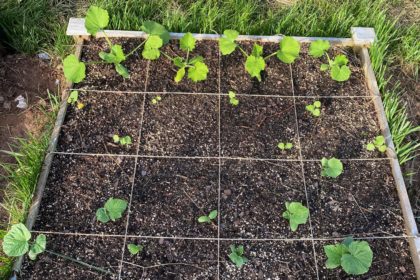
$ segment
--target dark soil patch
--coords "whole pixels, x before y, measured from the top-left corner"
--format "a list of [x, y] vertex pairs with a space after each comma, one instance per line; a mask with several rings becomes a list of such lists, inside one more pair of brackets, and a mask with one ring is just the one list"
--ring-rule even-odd
[[[246, 71], [244, 66], [246, 59], [239, 49], [236, 49], [232, 54], [221, 57], [221, 90], [224, 94], [231, 90], [239, 94], [255, 94], [270, 95], [293, 96], [290, 66], [281, 62], [275, 55], [266, 61], [266, 68], [262, 73], [262, 81], [260, 82], [255, 78], [251, 78]], [[263, 55], [266, 56], [277, 51], [279, 47], [278, 43], [263, 43], [264, 53]], [[253, 42], [246, 41], [239, 44], [249, 55], [252, 52]]]
[[144, 122], [142, 130], [142, 138], [140, 144], [140, 154], [152, 155], [179, 156], [218, 156], [218, 96], [194, 95], [165, 94], [161, 96], [162, 100], [155, 105], [151, 104], [151, 99], [157, 95], [147, 95], [144, 116]]
[[292, 66], [293, 79], [294, 85], [294, 94], [298, 96], [364, 96], [369, 95], [363, 71], [360, 60], [351, 49], [345, 49], [333, 48], [329, 50], [329, 55], [332, 60], [337, 54], [344, 54], [348, 57], [351, 74], [350, 79], [344, 82], [338, 82], [331, 79], [329, 71], [320, 71], [320, 65], [324, 63], [328, 64], [328, 59], [324, 56], [320, 58], [314, 58], [308, 54], [309, 44], [303, 44], [301, 50], [301, 52], [299, 57]]
[[289, 226], [289, 222], [282, 217], [282, 214], [285, 210], [285, 202], [301, 202], [306, 206], [306, 199], [304, 186], [302, 176], [301, 162], [240, 161], [234, 160], [223, 160], [221, 170], [221, 226], [220, 235], [224, 238], [292, 238], [309, 237], [310, 233], [309, 223], [304, 225], [300, 225], [297, 232], [292, 232]]
[[[222, 99], [221, 108], [221, 156], [242, 157], [273, 158], [299, 158], [297, 137], [294, 104], [292, 98], [277, 98], [253, 97], [239, 96], [239, 106], [231, 106], [227, 97]], [[285, 151], [281, 151], [277, 146], [279, 142], [292, 142], [294, 146], [291, 150]]]
[[96, 211], [103, 206], [108, 199], [112, 197], [129, 200], [131, 189], [131, 185], [134, 168], [134, 158], [113, 157], [77, 156], [55, 155], [50, 173], [42, 200], [37, 220], [34, 227], [35, 230], [50, 231], [92, 233], [125, 234], [126, 216], [114, 222], [103, 224], [96, 220]]
[[218, 209], [218, 160], [156, 159], [141, 159], [138, 164], [137, 174], [133, 194], [132, 205], [128, 233], [133, 234], [147, 236], [182, 236], [205, 237], [217, 237], [217, 221], [213, 224], [200, 224], [197, 220], [199, 216], [206, 215], [211, 211]]
[[[178, 69], [172, 62], [161, 54], [160, 60], [153, 61], [150, 63], [150, 67], [148, 80], [147, 91], [152, 92], [190, 92], [211, 93], [215, 93], [219, 91], [219, 84], [218, 80], [219, 74], [219, 51], [217, 41], [209, 40], [196, 40], [196, 48], [190, 53], [189, 58], [192, 58], [198, 56], [202, 56], [209, 70], [206, 81], [194, 82], [187, 78], [187, 73], [182, 81], [178, 83], [174, 82], [174, 78]], [[171, 40], [168, 45], [164, 46], [161, 50], [173, 58], [178, 56], [186, 59], [186, 53], [179, 48], [179, 40]]]
[[122, 279], [185, 279], [208, 280], [217, 279], [217, 241], [193, 240], [154, 239], [144, 239], [128, 238], [126, 244], [136, 244], [144, 246], [143, 251], [135, 256], [130, 255], [126, 250], [123, 269]]
[[[103, 63], [97, 64], [90, 64], [86, 65], [86, 79], [74, 87], [89, 89], [111, 90], [114, 91], [120, 90], [133, 91], [144, 91], [145, 89], [148, 65], [148, 61], [142, 58], [141, 54], [142, 48], [140, 50], [131, 55], [122, 63], [128, 70], [130, 74], [130, 79], [125, 79], [117, 73], [113, 64], [107, 64]], [[87, 62], [102, 61], [102, 60], [99, 56], [99, 51], [109, 52], [109, 47], [104, 38], [98, 38], [87, 42], [83, 49], [81, 57], [81, 61]], [[144, 40], [140, 39], [112, 39], [113, 44], [120, 44], [122, 47], [126, 55], [138, 46]]]
[[77, 236], [51, 235], [47, 235], [47, 250], [81, 261], [106, 271], [109, 273], [102, 272], [82, 265], [70, 260], [56, 256], [47, 252], [39, 255], [36, 262], [31, 261], [26, 257], [20, 275], [17, 279], [50, 280], [64, 279], [81, 280], [95, 279], [102, 280], [117, 280], [124, 238], [91, 237]]
[[[220, 279], [237, 279], [239, 280], [248, 279], [317, 279], [316, 271], [312, 245], [311, 241], [250, 241], [236, 242], [222, 241], [220, 244], [220, 258], [221, 262], [220, 273]], [[244, 245], [244, 256], [248, 258], [248, 263], [241, 268], [237, 268], [230, 260], [228, 256], [231, 252], [229, 247], [233, 244], [237, 246]]]
[[404, 234], [404, 223], [399, 205], [399, 201], [388, 160], [382, 161], [343, 161], [344, 171], [337, 179], [321, 178], [321, 164], [317, 162], [305, 162], [305, 175], [313, 229], [315, 237], [337, 237], [350, 235], [359, 236], [384, 236], [395, 235], [399, 236]]
[[[296, 102], [299, 130], [300, 142], [302, 146], [302, 157], [305, 159], [320, 159], [323, 157], [334, 157], [343, 159], [350, 158], [377, 158], [386, 157], [386, 153], [381, 153], [376, 150], [372, 152], [366, 150], [366, 145], [374, 140], [376, 136], [381, 135], [381, 133], [374, 106], [370, 99], [366, 98], [322, 98], [318, 99], [308, 98], [299, 98]], [[315, 118], [305, 107], [317, 100], [321, 101], [321, 115]]]
[[317, 260], [320, 279], [368, 279], [387, 280], [391, 279], [396, 280], [403, 280], [416, 279], [415, 270], [409, 251], [408, 243], [406, 239], [368, 239], [364, 241], [368, 242], [373, 252], [373, 261], [370, 270], [364, 275], [355, 277], [350, 276], [343, 272], [341, 268], [330, 270], [325, 267], [325, 263], [327, 258], [323, 249], [323, 246], [333, 244], [337, 244], [341, 241], [320, 242], [315, 242], [315, 247], [317, 256]]
[[[144, 96], [140, 94], [97, 92], [85, 92], [79, 91], [79, 101], [86, 105], [81, 110], [69, 105], [64, 123], [61, 128], [61, 133], [58, 144], [57, 150], [67, 152], [103, 153], [124, 154], [136, 154], [136, 149], [139, 138], [139, 133], [142, 110], [142, 105]], [[113, 143], [113, 134], [121, 136], [130, 136], [133, 144], [128, 147]]]

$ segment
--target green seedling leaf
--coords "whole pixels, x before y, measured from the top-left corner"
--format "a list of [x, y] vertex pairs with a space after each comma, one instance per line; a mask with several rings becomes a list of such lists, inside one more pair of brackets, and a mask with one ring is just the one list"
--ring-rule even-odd
[[320, 116], [321, 112], [321, 103], [320, 101], [316, 101], [312, 104], [310, 104], [305, 107], [305, 109], [313, 115], [313, 116], [318, 117]]
[[333, 178], [337, 178], [343, 171], [343, 165], [341, 161], [340, 160], [333, 157], [334, 158], [329, 159], [325, 158], [324, 157], [321, 161], [322, 168], [321, 175]]
[[378, 136], [374, 138], [376, 139], [374, 141], [367, 144], [366, 149], [369, 151], [373, 151], [376, 149], [381, 152], [386, 152], [387, 147], [385, 141], [385, 137], [381, 135]]
[[303, 203], [297, 202], [286, 202], [286, 210], [287, 211], [283, 212], [283, 218], [289, 220], [291, 231], [296, 231], [299, 225], [302, 224], [306, 224], [307, 220], [309, 216], [309, 209], [306, 207], [301, 204]]
[[280, 47], [278, 51], [277, 52], [277, 57], [283, 62], [288, 64], [293, 63], [298, 56], [299, 56], [300, 50], [300, 44], [297, 40], [292, 37], [285, 36], [282, 40], [281, 40], [279, 45]]
[[196, 40], [193, 36], [192, 33], [188, 32], [180, 39], [180, 48], [185, 51], [192, 51], [195, 47]]
[[159, 58], [160, 56], [160, 52], [159, 47], [160, 49], [163, 45], [163, 40], [157, 35], [153, 35], [149, 36], [146, 42], [143, 50], [142, 53], [143, 58], [150, 60], [154, 60]]
[[[309, 54], [314, 57], [317, 58], [321, 57], [327, 52], [330, 47], [330, 45], [329, 41], [323, 40], [320, 39], [320, 40], [313, 41], [310, 45], [309, 50]], [[322, 64], [321, 67], [322, 69]]]
[[229, 101], [231, 105], [236, 106], [239, 104], [239, 100], [236, 97], [236, 93], [232, 91], [229, 91], [228, 93]]
[[230, 54], [236, 49], [237, 45], [235, 42], [235, 41], [239, 34], [237, 31], [233, 30], [226, 30], [225, 29], [224, 34], [225, 37], [220, 38], [219, 41], [219, 47], [222, 54], [222, 55], [226, 55]]
[[218, 213], [217, 210], [214, 210], [210, 212], [209, 215], [205, 216], [201, 216], [198, 218], [198, 222], [201, 223], [205, 223], [203, 222], [210, 223], [216, 218]]
[[141, 245], [132, 244], [128, 244], [127, 246], [128, 250], [131, 255], [135, 255], [142, 252], [142, 251], [144, 247]]
[[195, 57], [191, 59], [190, 58], [189, 64], [192, 64], [193, 65], [197, 62], [204, 62], [204, 58], [201, 56], [197, 56]]
[[333, 269], [338, 267], [341, 266], [341, 256], [347, 252], [347, 248], [345, 245], [341, 244], [337, 244], [335, 245], [328, 245], [324, 246], [324, 252], [325, 252], [327, 256], [326, 267], [329, 269]]
[[235, 247], [235, 245], [231, 245], [230, 248], [231, 252], [229, 255], [229, 259], [239, 268], [240, 268], [245, 264], [248, 262], [247, 258], [243, 256], [244, 250], [244, 249], [243, 245], [239, 245], [238, 247]]
[[315, 101], [313, 104], [315, 108], [320, 108], [321, 106], [321, 102], [319, 101]]
[[104, 207], [97, 210], [96, 215], [98, 220], [104, 223], [108, 222], [110, 220], [114, 221], [122, 217], [123, 212], [126, 210], [127, 206], [127, 201], [121, 199], [109, 198], [105, 204]]
[[381, 135], [376, 137], [374, 142], [375, 146], [380, 146], [385, 144], [385, 137]]
[[366, 147], [367, 150], [370, 151], [374, 151], [375, 149], [375, 145], [372, 143], [368, 143]]
[[288, 150], [293, 148], [293, 144], [291, 143], [286, 143], [285, 148], [286, 149]]
[[193, 67], [189, 67], [188, 70], [188, 77], [194, 82], [196, 82], [206, 80], [209, 70], [206, 64], [202, 62], [196, 60], [196, 61], [190, 63], [193, 63]]
[[121, 138], [117, 135], [113, 135], [113, 139], [114, 143], [119, 143], [120, 139]]
[[110, 218], [105, 208], [99, 208], [96, 212], [96, 216], [97, 220], [103, 223], [106, 223], [110, 221]]
[[94, 36], [95, 36], [98, 31], [102, 30], [108, 25], [109, 21], [109, 16], [107, 11], [99, 7], [95, 6], [90, 6], [86, 14], [85, 23], [85, 27], [90, 34]]
[[141, 29], [145, 32], [150, 35], [156, 35], [160, 37], [162, 40], [164, 45], [168, 43], [170, 39], [170, 35], [169, 33], [164, 26], [156, 22], [152, 21], [145, 21], [141, 27]]
[[173, 60], [175, 66], [179, 67], [180, 68], [185, 67], [186, 65], [183, 58], [179, 57], [175, 57]]
[[281, 142], [279, 142], [277, 146], [279, 149], [283, 151], [284, 150], [289, 150], [293, 148], [293, 144], [289, 142], [285, 143]]
[[76, 103], [78, 100], [78, 91], [75, 90], [71, 92], [67, 100], [67, 103], [72, 105], [76, 104]]
[[132, 140], [130, 136], [127, 136], [120, 138], [120, 144], [123, 145], [127, 146], [132, 144]]
[[8, 233], [4, 236], [3, 241], [3, 252], [8, 256], [12, 257], [16, 257], [21, 256], [28, 252], [29, 248], [29, 241], [31, 238], [31, 234], [24, 224], [20, 223], [12, 226]]
[[341, 82], [346, 81], [350, 78], [351, 72], [348, 66], [344, 65], [344, 66], [333, 65], [331, 69], [331, 78], [336, 81]]
[[124, 52], [121, 45], [116, 44], [112, 46], [111, 49], [110, 53], [102, 52], [102, 50], [99, 54], [99, 57], [108, 63], [111, 63], [116, 64], [120, 63], [126, 59]]
[[121, 75], [122, 77], [127, 79], [130, 76], [127, 68], [121, 64], [119, 63], [117, 64], [115, 64], [115, 68], [117, 73]]
[[333, 62], [333, 65], [342, 66], [347, 65], [348, 61], [349, 62], [347, 57], [345, 55], [341, 54], [336, 56]]
[[183, 67], [179, 69], [176, 74], [175, 79], [174, 79], [176, 83], [178, 83], [182, 80], [185, 75], [186, 71], [185, 72], [185, 67]]
[[251, 55], [249, 56], [248, 56], [245, 63], [245, 67], [246, 71], [250, 74], [251, 77], [255, 77], [259, 80], [257, 81], [261, 81], [261, 74], [259, 73], [265, 69], [265, 65], [266, 65], [264, 60], [262, 57], [258, 57]]
[[321, 71], [325, 71], [329, 69], [329, 65], [327, 64], [321, 64], [320, 69]]
[[211, 220], [213, 220], [217, 217], [218, 213], [218, 211], [216, 210], [214, 210], [210, 212], [208, 216]]
[[259, 57], [263, 55], [263, 46], [257, 45], [259, 44], [254, 44], [253, 47], [253, 51], [252, 49], [251, 55], [256, 56], [254, 57]]
[[46, 236], [43, 234], [39, 234], [41, 235], [38, 235], [34, 243], [32, 244], [28, 253], [28, 255], [31, 260], [35, 260], [38, 254], [39, 254], [45, 251], [46, 247]]
[[84, 63], [79, 61], [79, 59], [73, 54], [71, 54], [66, 57], [63, 61], [63, 68], [65, 77], [70, 81], [74, 83], [78, 83], [82, 81], [85, 77], [85, 73], [86, 67]]

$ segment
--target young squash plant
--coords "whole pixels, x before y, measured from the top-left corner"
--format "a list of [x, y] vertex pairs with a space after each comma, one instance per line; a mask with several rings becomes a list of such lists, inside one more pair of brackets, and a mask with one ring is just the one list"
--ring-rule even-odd
[[218, 215], [218, 211], [216, 210], [211, 211], [208, 215], [204, 215], [199, 217], [198, 220], [199, 223], [212, 223], [213, 220], [216, 219], [217, 215]]
[[290, 225], [290, 227], [293, 232], [297, 230], [297, 229], [300, 224], [306, 224], [307, 221], [309, 216], [309, 209], [299, 202], [285, 202], [286, 210], [282, 215], [283, 217], [284, 218], [289, 221]]
[[332, 178], [337, 178], [343, 171], [343, 166], [342, 162], [338, 159], [334, 158], [328, 159], [324, 157], [321, 161], [322, 170], [321, 171], [321, 176], [324, 176]]
[[244, 246], [242, 245], [240, 245], [236, 247], [235, 245], [231, 245], [230, 248], [231, 252], [229, 255], [229, 259], [239, 268], [240, 268], [248, 262], [248, 260], [244, 255]]
[[129, 252], [132, 256], [136, 255], [142, 252], [144, 248], [142, 245], [131, 244], [127, 244], [127, 248]]
[[236, 42], [237, 37], [239, 36], [239, 32], [235, 30], [224, 30], [224, 37], [219, 39], [219, 47], [222, 55], [228, 55], [234, 52], [238, 48], [246, 59], [245, 64], [245, 69], [252, 78], [254, 77], [261, 81], [261, 72], [265, 70], [266, 64], [266, 60], [273, 56], [277, 56], [278, 59], [287, 64], [293, 63], [298, 56], [300, 52], [300, 43], [292, 37], [285, 36], [279, 43], [279, 49], [275, 52], [267, 56], [263, 57], [263, 46], [256, 44], [254, 44], [252, 52], [250, 54], [246, 53], [244, 49]]
[[293, 143], [289, 142], [279, 142], [277, 146], [281, 151], [290, 150], [293, 148]]
[[324, 246], [324, 251], [327, 257], [326, 265], [327, 269], [334, 269], [340, 267], [349, 275], [360, 275], [364, 274], [368, 272], [371, 266], [373, 258], [373, 253], [369, 245], [366, 241], [354, 241], [352, 237], [348, 237], [341, 243], [333, 245], [328, 245]]
[[110, 220], [115, 221], [121, 218], [128, 205], [127, 201], [122, 199], [113, 198], [109, 198], [105, 204], [104, 207], [100, 208], [96, 211], [96, 219], [102, 223], [108, 223]]
[[236, 93], [232, 91], [229, 91], [228, 94], [229, 99], [229, 103], [233, 106], [237, 106], [239, 105], [239, 101], [236, 96]]
[[119, 144], [122, 146], [126, 146], [127, 147], [132, 144], [132, 140], [130, 136], [126, 135], [128, 136], [120, 137], [119, 135], [115, 134], [114, 136], [113, 134], [113, 139], [114, 143]]
[[376, 148], [379, 152], [383, 153], [386, 152], [387, 147], [385, 141], [385, 137], [381, 135], [380, 135], [376, 137], [375, 136], [375, 140], [367, 144], [366, 149], [369, 151], [374, 151]]
[[319, 117], [321, 113], [321, 102], [319, 101], [314, 101], [313, 103], [306, 106], [305, 109], [313, 115], [311, 116], [318, 117]]
[[328, 54], [328, 50], [330, 49], [330, 45], [329, 41], [323, 40], [320, 39], [312, 42], [309, 49], [309, 54], [315, 58], [319, 58], [325, 55], [328, 61], [328, 64], [321, 64], [320, 69], [322, 71], [330, 71], [330, 75], [333, 80], [340, 82], [346, 81], [350, 78], [351, 72], [350, 68], [347, 65], [349, 61], [347, 57], [342, 54], [338, 55], [332, 60]]

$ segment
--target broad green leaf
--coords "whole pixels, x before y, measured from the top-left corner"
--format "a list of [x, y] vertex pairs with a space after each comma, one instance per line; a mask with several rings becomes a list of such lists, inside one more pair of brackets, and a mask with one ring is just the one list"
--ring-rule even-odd
[[175, 57], [173, 60], [175, 66], [179, 67], [180, 68], [184, 67], [186, 66], [183, 58], [179, 57]]
[[368, 143], [366, 147], [367, 150], [370, 151], [374, 151], [375, 149], [375, 145], [372, 143]]
[[175, 79], [174, 79], [176, 83], [178, 83], [182, 80], [185, 75], [186, 71], [185, 72], [185, 67], [183, 67], [179, 69], [176, 74]]
[[287, 149], [291, 149], [293, 146], [293, 144], [291, 143], [286, 143], [285, 148]]
[[119, 74], [124, 78], [129, 78], [129, 74], [128, 69], [121, 64], [120, 63], [116, 63], [118, 64], [115, 64], [115, 68], [118, 74]]
[[236, 247], [233, 245], [230, 246], [231, 252], [229, 255], [230, 260], [239, 268], [243, 266], [248, 261], [246, 257], [243, 256], [244, 251], [244, 247], [241, 245], [237, 247]]
[[284, 150], [285, 148], [285, 143], [278, 143], [278, 145], [277, 145], [279, 149]]
[[341, 266], [341, 259], [343, 255], [347, 252], [347, 250], [345, 246], [341, 244], [336, 244], [338, 245], [328, 245], [324, 246], [324, 251], [327, 256], [326, 267], [329, 269], [333, 269], [338, 267]]
[[310, 105], [306, 105], [306, 107], [305, 107], [307, 111], [312, 112], [314, 111], [315, 107], [313, 104], [308, 104]]
[[382, 145], [378, 147], [378, 151], [382, 153], [384, 153], [387, 149], [386, 145]]
[[228, 55], [232, 53], [236, 48], [237, 47], [237, 43], [227, 38], [220, 38], [219, 41], [219, 48], [223, 56], [224, 55]]
[[132, 144], [132, 140], [130, 136], [126, 136], [121, 138], [120, 139], [120, 144], [123, 145], [127, 145], [127, 146]]
[[195, 47], [196, 40], [193, 36], [192, 33], [188, 32], [180, 39], [180, 48], [185, 51], [192, 51]]
[[321, 161], [322, 167], [322, 171], [320, 175], [329, 177], [334, 178], [338, 177], [342, 172], [343, 170], [343, 165], [341, 161], [340, 160], [333, 157], [334, 158], [329, 159], [323, 158]]
[[159, 36], [155, 35], [150, 35], [152, 36], [149, 36], [145, 44], [144, 48], [142, 52], [142, 55], [145, 59], [154, 60], [160, 57], [160, 52], [159, 48], [163, 46], [163, 41]]
[[235, 98], [236, 97], [236, 93], [232, 91], [229, 91], [228, 94], [229, 98]]
[[348, 66], [344, 65], [344, 66], [333, 65], [331, 69], [331, 76], [333, 80], [341, 82], [346, 81], [350, 78], [351, 72]]
[[117, 135], [113, 135], [113, 139], [114, 143], [119, 143], [120, 139], [121, 138]]
[[309, 54], [314, 57], [318, 58], [324, 55], [326, 51], [330, 48], [330, 44], [329, 41], [320, 39], [320, 40], [313, 41], [310, 45], [309, 50]]
[[321, 71], [325, 71], [329, 69], [329, 65], [327, 64], [321, 64], [320, 69]]
[[217, 217], [218, 211], [216, 210], [214, 210], [210, 212], [208, 216], [211, 220], [215, 219]]
[[292, 202], [290, 203], [286, 203], [286, 208], [287, 210], [283, 213], [283, 217], [288, 220], [289, 220], [290, 226], [292, 231], [296, 231], [298, 227], [300, 224], [304, 224], [306, 223], [309, 216], [309, 209], [306, 207], [301, 204], [303, 203], [297, 202]]
[[121, 199], [111, 198], [105, 203], [104, 208], [105, 208], [110, 219], [113, 221], [122, 217], [123, 212], [126, 210], [127, 206], [127, 201]]
[[115, 64], [120, 63], [126, 59], [124, 58], [126, 58], [121, 45], [120, 45], [117, 44], [112, 46], [110, 53], [108, 53], [101, 51], [99, 54], [100, 58], [107, 62], [107, 63], [111, 63]]
[[197, 61], [197, 62], [194, 63], [193, 67], [188, 68], [188, 77], [194, 82], [203, 81], [201, 80], [206, 80], [208, 72], [209, 72], [207, 65], [205, 63]]
[[333, 65], [342, 66], [347, 65], [348, 61], [348, 59], [345, 55], [341, 54], [336, 56], [333, 62]]
[[164, 26], [156, 22], [152, 21], [145, 21], [141, 27], [141, 29], [145, 32], [150, 35], [155, 35], [159, 36], [162, 40], [164, 44], [167, 44], [168, 43], [170, 39], [170, 35], [169, 33]]
[[378, 135], [375, 139], [375, 145], [379, 146], [385, 144], [385, 137], [381, 135], [379, 137]]
[[373, 253], [369, 245], [366, 241], [353, 241], [348, 247], [348, 254], [344, 254], [341, 259], [341, 265], [343, 269], [347, 274], [354, 275], [360, 275], [366, 273], [369, 269], [372, 263]]
[[159, 49], [143, 49], [142, 54], [143, 58], [150, 60], [154, 60], [160, 57], [160, 53]]
[[211, 222], [210, 218], [207, 216], [201, 216], [198, 218], [198, 222], [202, 223], [207, 222], [207, 223]]
[[86, 14], [85, 23], [85, 27], [87, 30], [91, 35], [95, 35], [98, 31], [103, 29], [108, 25], [109, 21], [109, 16], [107, 11], [99, 7], [95, 6], [90, 6]]
[[320, 109], [316, 109], [318, 108], [314, 109], [312, 113], [314, 115], [312, 116], [319, 117], [321, 113]]
[[67, 103], [74, 105], [78, 100], [78, 91], [75, 90], [71, 92], [67, 100]]
[[236, 40], [239, 35], [239, 32], [235, 30], [225, 30], [223, 34], [229, 39], [233, 41], [234, 40]]
[[257, 81], [261, 81], [261, 74], [260, 74], [265, 68], [265, 62], [263, 58], [261, 57], [256, 57], [252, 55], [250, 56], [248, 56], [246, 61], [245, 63], [245, 67], [246, 71], [250, 74], [251, 77], [255, 77], [259, 80]]
[[288, 64], [293, 63], [298, 56], [299, 56], [300, 48], [300, 44], [297, 40], [292, 37], [285, 36], [280, 42], [280, 47], [278, 51], [277, 52], [277, 57], [283, 62]]
[[28, 255], [31, 260], [35, 260], [38, 254], [39, 254], [45, 251], [46, 247], [46, 236], [43, 234], [39, 234], [41, 235], [38, 235], [34, 243], [31, 247], [29, 251]]
[[132, 244], [128, 244], [127, 246], [128, 250], [131, 255], [135, 255], [139, 253], [143, 250], [143, 246], [141, 245]]
[[29, 245], [28, 241], [31, 239], [31, 234], [24, 224], [20, 223], [12, 226], [3, 239], [3, 252], [8, 256], [12, 257], [16, 257], [24, 255], [29, 249]]
[[235, 98], [231, 98], [229, 102], [230, 102], [231, 105], [236, 106], [239, 104], [239, 100]]
[[78, 83], [82, 81], [85, 77], [85, 73], [86, 67], [84, 63], [79, 61], [79, 59], [73, 54], [71, 54], [66, 57], [63, 62], [63, 68], [65, 77], [70, 81], [74, 83]]
[[241, 256], [243, 255], [244, 251], [244, 246], [243, 245], [239, 245], [236, 249], [237, 254]]
[[256, 56], [254, 57], [259, 57], [263, 55], [263, 46], [256, 44], [255, 45], [254, 43], [253, 48], [251, 55]]
[[105, 208], [99, 208], [96, 212], [96, 216], [97, 220], [103, 223], [106, 223], [110, 221], [110, 218]]
[[319, 101], [315, 101], [313, 104], [315, 108], [320, 108], [321, 106], [321, 102]]

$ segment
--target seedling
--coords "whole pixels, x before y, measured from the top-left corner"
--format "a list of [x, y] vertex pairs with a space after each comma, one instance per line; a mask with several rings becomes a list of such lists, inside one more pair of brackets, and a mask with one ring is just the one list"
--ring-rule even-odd
[[283, 143], [285, 142], [279, 142], [277, 146], [280, 150], [284, 151], [285, 150], [291, 150], [293, 148], [293, 144], [289, 142]]
[[219, 39], [219, 47], [222, 55], [228, 55], [232, 53], [237, 48], [240, 50], [246, 59], [245, 66], [246, 71], [250, 74], [251, 77], [256, 77], [261, 82], [261, 73], [265, 68], [266, 64], [265, 61], [269, 58], [275, 55], [283, 62], [289, 64], [294, 62], [299, 55], [300, 49], [300, 43], [292, 37], [287, 36], [282, 39], [279, 44], [279, 50], [263, 58], [263, 46], [256, 44], [254, 44], [251, 54], [246, 53], [241, 46], [237, 44], [236, 40], [239, 35], [238, 31], [232, 30], [224, 30], [224, 37]]
[[361, 275], [367, 273], [372, 263], [373, 253], [369, 245], [366, 241], [354, 241], [352, 237], [348, 237], [341, 243], [334, 245], [328, 245], [324, 246], [324, 251], [328, 258], [326, 262], [327, 269], [333, 269], [337, 268], [341, 266], [346, 273], [350, 275]]
[[247, 258], [243, 256], [244, 252], [244, 248], [243, 245], [239, 245], [237, 248], [235, 245], [231, 245], [230, 248], [231, 252], [229, 255], [230, 260], [239, 268], [240, 268], [245, 264], [249, 261], [248, 260]]
[[286, 207], [286, 211], [282, 214], [283, 218], [289, 220], [290, 226], [290, 227], [293, 232], [297, 230], [298, 226], [301, 224], [306, 224], [307, 221], [309, 216], [309, 209], [306, 207], [301, 204], [303, 203], [297, 202], [287, 202], [285, 203]]
[[325, 40], [316, 40], [311, 43], [309, 50], [309, 54], [315, 58], [319, 58], [326, 54], [328, 60], [328, 64], [321, 64], [320, 69], [321, 71], [325, 71], [330, 70], [330, 75], [333, 80], [341, 82], [346, 81], [350, 78], [351, 73], [350, 69], [347, 65], [349, 61], [347, 57], [342, 54], [338, 55], [332, 60], [329, 56], [327, 51], [328, 51], [330, 47], [330, 43]]
[[208, 215], [201, 216], [198, 218], [198, 222], [201, 223], [212, 223], [212, 222], [217, 216], [218, 215], [218, 211], [216, 210], [211, 211]]
[[132, 140], [130, 136], [128, 136], [120, 137], [119, 135], [115, 134], [114, 136], [113, 134], [113, 139], [114, 143], [120, 144], [121, 146], [125, 146], [127, 147], [132, 144]]
[[155, 105], [160, 101], [161, 101], [162, 97], [161, 99], [161, 96], [157, 95], [159, 96], [154, 97], [151, 101], [152, 104]]
[[79, 102], [78, 97], [78, 91], [72, 91], [69, 96], [67, 102], [68, 103], [74, 106], [75, 104], [77, 108], [78, 109], [80, 110], [83, 109], [85, 105], [83, 103]]
[[133, 256], [139, 254], [137, 253], [141, 253], [144, 247], [141, 245], [132, 244], [128, 244], [127, 247], [130, 254], [133, 255]]
[[120, 218], [121, 218], [123, 214], [127, 207], [128, 202], [122, 199], [110, 198], [109, 198], [105, 204], [103, 208], [99, 208], [96, 212], [96, 216], [97, 220], [103, 223], [106, 223], [110, 221], [110, 220], [115, 221]]
[[12, 226], [8, 233], [4, 236], [3, 243], [3, 250], [6, 255], [10, 257], [17, 257], [22, 256], [28, 253], [28, 257], [32, 260], [36, 259], [37, 255], [45, 251], [46, 247], [46, 236], [43, 234], [39, 234], [33, 242], [30, 242], [31, 238], [31, 234], [24, 224], [20, 223]]
[[332, 178], [336, 178], [341, 174], [343, 170], [343, 166], [342, 162], [338, 159], [334, 158], [328, 159], [324, 157], [323, 159], [322, 157], [321, 163], [322, 167], [321, 176], [331, 177]]
[[234, 106], [237, 106], [239, 104], [239, 100], [236, 97], [236, 93], [232, 91], [229, 91], [228, 95], [229, 99], [229, 103]]
[[380, 136], [375, 137], [375, 140], [367, 144], [366, 149], [369, 151], [373, 151], [376, 149], [382, 153], [386, 151], [387, 147], [385, 143], [385, 139], [384, 136], [380, 135]]
[[313, 116], [318, 117], [320, 116], [321, 112], [321, 103], [320, 101], [316, 101], [312, 104], [310, 104], [305, 107], [307, 111], [309, 111]]

